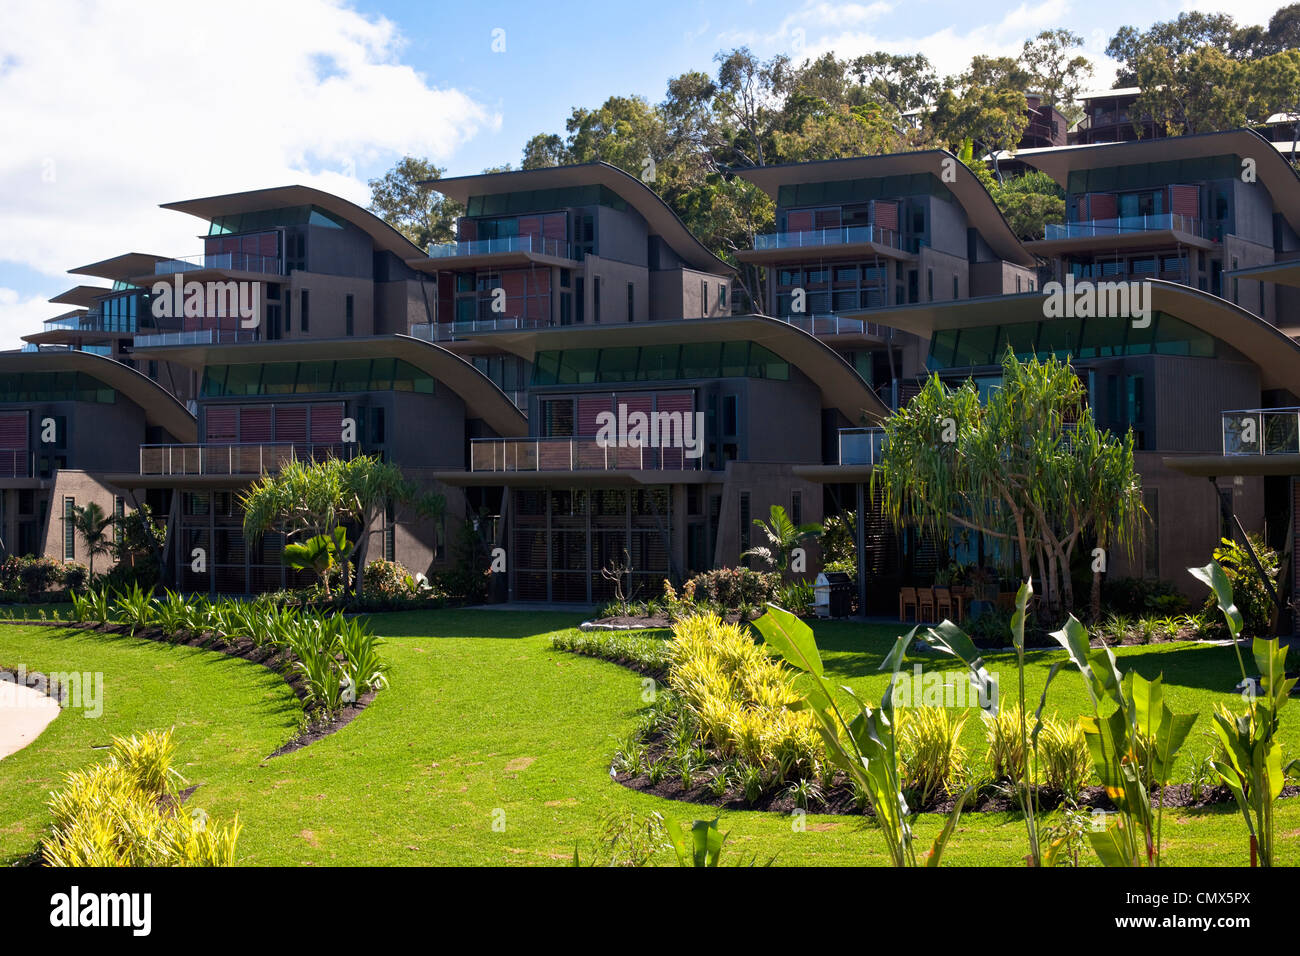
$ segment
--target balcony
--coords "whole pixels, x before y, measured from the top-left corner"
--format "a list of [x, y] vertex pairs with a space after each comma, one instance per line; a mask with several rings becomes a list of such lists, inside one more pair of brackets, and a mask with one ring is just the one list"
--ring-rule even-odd
[[865, 225], [796, 232], [780, 232], [754, 236], [754, 252], [867, 243], [882, 245], [901, 250], [903, 246], [901, 238], [897, 231], [878, 227], [874, 225]]
[[133, 338], [133, 347], [137, 349], [144, 348], [220, 344], [229, 344], [255, 342], [260, 340], [260, 334], [258, 329], [240, 330], [211, 328], [194, 330], [138, 334]]
[[438, 259], [516, 253], [541, 255], [568, 260], [573, 260], [572, 248], [568, 241], [532, 235], [520, 235], [511, 237], [432, 244], [426, 249], [430, 259]]
[[1163, 214], [1052, 224], [1046, 226], [1045, 241], [1116, 236], [1146, 232], [1175, 231], [1206, 239], [1206, 233], [1203, 222], [1198, 218], [1170, 213]]
[[281, 258], [238, 252], [228, 252], [215, 254], [160, 260], [155, 265], [155, 277], [203, 271], [238, 272], [272, 275], [283, 275]]
[[40, 332], [59, 331], [115, 333], [131, 334], [136, 330], [137, 321], [135, 317], [130, 315], [103, 315], [100, 311], [92, 310], [82, 315], [50, 320], [43, 323]]
[[523, 330], [549, 327], [550, 321], [543, 317], [500, 316], [493, 318], [482, 318], [470, 321], [460, 321], [448, 323], [424, 323], [416, 324], [411, 327], [411, 335], [431, 342], [458, 341], [476, 333]]
[[680, 448], [633, 447], [603, 445], [593, 437], [569, 438], [479, 439], [471, 441], [470, 470], [476, 472], [610, 471], [627, 470], [699, 471], [702, 458], [691, 458]]
[[820, 315], [810, 314], [796, 314], [776, 316], [776, 319], [818, 336], [843, 335], [869, 335], [883, 338], [886, 334], [885, 327], [857, 318], [842, 317], [834, 313]]
[[880, 461], [884, 449], [885, 429], [876, 427], [839, 429], [839, 465], [866, 465], [873, 466]]
[[33, 474], [33, 455], [25, 449], [0, 449], [0, 479], [31, 478]]
[[1223, 448], [1224, 456], [1242, 456], [1293, 455], [1300, 454], [1300, 408], [1283, 408], [1234, 410], [1221, 412]]
[[261, 475], [279, 471], [289, 460], [320, 461], [331, 457], [351, 458], [356, 456], [358, 446], [354, 443], [315, 444], [297, 443], [239, 443], [241, 444], [140, 445], [140, 475], [199, 476]]

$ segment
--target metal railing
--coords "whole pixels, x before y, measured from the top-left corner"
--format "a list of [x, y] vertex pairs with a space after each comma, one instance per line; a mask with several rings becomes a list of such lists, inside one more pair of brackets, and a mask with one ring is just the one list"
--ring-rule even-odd
[[756, 235], [754, 241], [754, 251], [836, 245], [870, 242], [902, 249], [901, 238], [896, 230], [886, 229], [872, 225], [866, 225], [793, 232], [780, 232]]
[[839, 430], [839, 465], [875, 465], [880, 461], [885, 445], [883, 428], [873, 427], [858, 427]]
[[552, 323], [548, 319], [537, 317], [512, 317], [502, 316], [497, 318], [445, 323], [424, 323], [416, 324], [411, 327], [411, 334], [416, 337], [430, 341], [454, 341], [475, 333], [503, 331], [549, 327]]
[[137, 334], [133, 340], [133, 348], [142, 348], [185, 345], [242, 343], [260, 341], [260, 334], [258, 329], [241, 330], [227, 329], [201, 329], [197, 330]]
[[475, 240], [430, 244], [427, 249], [429, 258], [446, 258], [497, 253], [526, 252], [546, 255], [567, 259], [573, 259], [571, 246], [567, 241], [533, 235], [521, 235], [504, 238]]
[[1284, 408], [1232, 410], [1221, 412], [1223, 451], [1224, 456], [1300, 454], [1300, 408], [1288, 407]]
[[154, 274], [160, 276], [204, 269], [226, 270], [278, 275], [282, 273], [282, 263], [279, 257], [237, 252], [228, 252], [160, 260], [156, 263]]
[[817, 335], [863, 334], [867, 335], [884, 336], [883, 326], [856, 318], [842, 317], [834, 313], [829, 314], [798, 314], [775, 316], [778, 320]]
[[692, 457], [682, 447], [658, 447], [608, 444], [591, 437], [571, 438], [479, 439], [471, 440], [470, 471], [475, 472], [503, 472], [634, 470], [700, 471], [702, 457]]
[[140, 445], [140, 475], [258, 475], [278, 472], [289, 460], [321, 461], [331, 457], [352, 458], [357, 455], [357, 445], [353, 443], [312, 444], [304, 443], [234, 443], [230, 444], [192, 444]]
[[1111, 236], [1148, 231], [1176, 230], [1200, 237], [1205, 237], [1204, 225], [1199, 218], [1170, 213], [1051, 224], [1046, 225], [1045, 236], [1046, 240]]

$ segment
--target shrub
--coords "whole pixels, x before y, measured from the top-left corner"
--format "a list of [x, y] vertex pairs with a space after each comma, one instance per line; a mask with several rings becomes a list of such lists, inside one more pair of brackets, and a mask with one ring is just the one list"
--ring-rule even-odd
[[84, 592], [89, 582], [89, 572], [86, 566], [77, 562], [64, 562], [63, 567], [63, 584], [70, 594]]
[[665, 673], [669, 664], [668, 641], [634, 632], [606, 631], [583, 632], [577, 629], [554, 635], [551, 640], [551, 648], [619, 663], [630, 663], [650, 673]]
[[923, 706], [899, 709], [899, 752], [904, 788], [914, 793], [921, 807], [927, 806], [938, 793], [952, 794], [960, 791], [968, 774], [967, 755], [959, 740], [967, 718], [966, 711], [958, 715], [948, 708]]
[[1000, 706], [996, 714], [983, 716], [988, 743], [986, 760], [995, 779], [1021, 780], [1024, 771], [1028, 740], [1022, 732], [1021, 711], [1018, 704], [1014, 707]]
[[1044, 785], [1072, 800], [1077, 797], [1091, 776], [1092, 762], [1083, 730], [1077, 719], [1065, 721], [1045, 717], [1039, 736], [1039, 755]]
[[743, 567], [715, 569], [690, 578], [686, 586], [690, 587], [695, 603], [727, 612], [734, 612], [748, 606], [761, 606], [779, 597], [782, 584], [781, 575], [775, 572], [758, 572]]
[[1188, 602], [1171, 582], [1163, 580], [1127, 577], [1104, 581], [1102, 588], [1102, 606], [1115, 614], [1137, 617], [1153, 614], [1172, 615], [1183, 613], [1188, 607]]
[[48, 590], [64, 581], [65, 568], [63, 564], [47, 557], [27, 556], [10, 556], [0, 563], [0, 590], [25, 596], [27, 600], [36, 601]]
[[[1242, 636], [1268, 637], [1273, 609], [1273, 603], [1266, 585], [1245, 547], [1223, 538], [1213, 553], [1213, 561], [1219, 565], [1232, 587], [1235, 603], [1243, 618]], [[1252, 534], [1248, 538], [1272, 585], [1276, 589], [1279, 564], [1277, 553], [1266, 545], [1260, 537]], [[1208, 614], [1218, 610], [1213, 592], [1207, 600], [1204, 609]]]
[[228, 827], [217, 826], [204, 815], [181, 812], [174, 781], [180, 777], [171, 766], [175, 748], [169, 731], [114, 738], [108, 762], [68, 774], [63, 789], [52, 795], [49, 804], [53, 820], [52, 832], [41, 842], [42, 859], [50, 866], [232, 866], [240, 827], [237, 816]]
[[380, 559], [369, 562], [363, 572], [363, 587], [367, 596], [391, 599], [406, 596], [412, 593], [406, 582], [408, 578], [413, 578], [413, 574], [398, 562]]

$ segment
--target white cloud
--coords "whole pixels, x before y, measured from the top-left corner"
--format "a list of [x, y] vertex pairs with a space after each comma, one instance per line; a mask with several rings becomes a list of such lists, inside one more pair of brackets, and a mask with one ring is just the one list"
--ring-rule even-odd
[[7, 349], [22, 346], [20, 336], [37, 331], [43, 321], [68, 310], [68, 306], [55, 306], [48, 303], [43, 295], [23, 297], [14, 289], [0, 287], [0, 349]]
[[146, 0], [127, 4], [43, 0], [38, 4], [5, 4], [0, 14], [0, 124], [6, 144], [0, 155], [0, 261], [11, 261], [52, 276], [79, 265], [130, 250], [187, 256], [197, 251], [198, 220], [156, 208], [162, 202], [291, 183], [317, 186], [363, 204], [369, 200], [361, 170], [409, 153], [444, 161], [477, 130], [499, 126], [501, 118], [458, 90], [439, 85], [400, 60], [403, 40], [393, 22], [357, 13], [335, 0], [224, 0], [219, 6]]

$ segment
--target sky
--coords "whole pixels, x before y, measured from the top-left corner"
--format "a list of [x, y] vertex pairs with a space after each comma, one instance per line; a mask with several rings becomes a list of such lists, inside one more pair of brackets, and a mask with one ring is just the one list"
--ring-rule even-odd
[[711, 71], [714, 53], [746, 45], [762, 58], [783, 52], [798, 60], [831, 50], [842, 58], [876, 50], [925, 53], [943, 74], [960, 72], [976, 53], [1017, 55], [1025, 38], [1061, 25], [1083, 36], [1095, 69], [1093, 88], [1110, 87], [1115, 67], [1102, 53], [1109, 37], [1124, 24], [1143, 28], [1187, 9], [1230, 10], [1240, 24], [1263, 23], [1284, 0], [1149, 0], [1136, 8], [1118, 0], [1056, 0], [1010, 4], [907, 0], [836, 3], [819, 0], [665, 0], [604, 3], [376, 0], [224, 0], [217, 5], [159, 0], [0, 0], [0, 349], [21, 346], [20, 336], [67, 309], [46, 300], [75, 285], [101, 281], [67, 275], [68, 269], [129, 251], [175, 256], [201, 254], [201, 221], [158, 204], [234, 191], [299, 183], [321, 188], [366, 206], [369, 179], [380, 176], [406, 153], [430, 158], [454, 176], [519, 161], [523, 143], [537, 132], [560, 132], [573, 106], [596, 106], [613, 93], [662, 100], [668, 78], [688, 70]]

